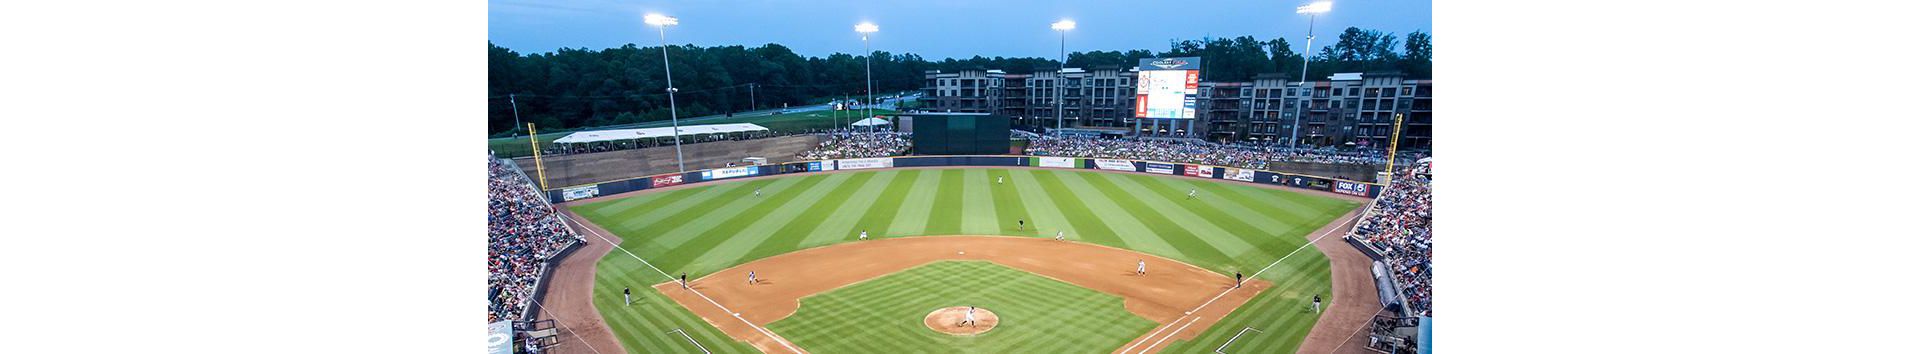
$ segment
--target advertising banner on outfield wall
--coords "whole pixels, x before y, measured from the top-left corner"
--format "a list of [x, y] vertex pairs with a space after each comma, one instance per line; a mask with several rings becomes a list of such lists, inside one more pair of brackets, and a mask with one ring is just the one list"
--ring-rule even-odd
[[808, 171], [812, 171], [816, 172], [821, 171], [832, 171], [836, 169], [836, 165], [834, 161], [829, 160], [827, 161], [816, 161], [807, 163]]
[[487, 324], [488, 332], [486, 342], [488, 354], [514, 354], [513, 341], [514, 335], [510, 321], [500, 321]]
[[1174, 174], [1174, 165], [1170, 164], [1149, 162], [1145, 164], [1145, 171], [1150, 173], [1165, 174]]
[[861, 159], [845, 159], [837, 160], [837, 165], [838, 169], [845, 170], [883, 168], [890, 168], [894, 167], [893, 158], [863, 158]]
[[598, 185], [594, 185], [590, 186], [570, 188], [563, 189], [563, 201], [570, 201], [589, 198], [598, 196], [600, 191]]
[[1252, 182], [1254, 179], [1255, 171], [1250, 169], [1228, 168], [1224, 177], [1222, 178], [1247, 182]]
[[651, 178], [651, 188], [658, 188], [683, 184], [685, 175], [681, 174], [672, 174], [674, 175], [659, 176]]
[[1333, 191], [1339, 193], [1364, 197], [1368, 196], [1368, 186], [1360, 183], [1345, 181], [1335, 181]]
[[1036, 162], [1035, 165], [1040, 167], [1061, 168], [1077, 168], [1078, 166], [1075, 158], [1067, 157], [1035, 157]]
[[709, 170], [701, 172], [703, 180], [714, 180], [739, 177], [752, 176], [758, 175], [759, 169], [756, 165], [752, 167], [741, 167]]
[[1096, 166], [1100, 169], [1122, 171], [1136, 171], [1135, 167], [1131, 161], [1106, 159], [1094, 159]]

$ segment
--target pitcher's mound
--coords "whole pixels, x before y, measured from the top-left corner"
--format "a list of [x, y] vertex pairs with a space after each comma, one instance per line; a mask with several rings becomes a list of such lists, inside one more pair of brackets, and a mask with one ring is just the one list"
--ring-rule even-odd
[[965, 319], [968, 306], [958, 306], [939, 309], [932, 312], [924, 320], [925, 325], [937, 332], [953, 335], [975, 335], [987, 332], [996, 326], [998, 322], [997, 316], [992, 312], [983, 308], [974, 308], [975, 323], [961, 324]]

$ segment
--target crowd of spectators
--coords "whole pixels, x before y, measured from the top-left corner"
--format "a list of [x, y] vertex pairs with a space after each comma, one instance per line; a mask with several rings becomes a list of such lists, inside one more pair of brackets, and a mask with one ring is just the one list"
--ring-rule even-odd
[[896, 156], [904, 154], [911, 146], [910, 135], [883, 131], [871, 133], [844, 131], [836, 131], [825, 134], [823, 141], [814, 148], [803, 152], [797, 155], [799, 160], [818, 160], [852, 158], [866, 158]]
[[1185, 139], [1145, 139], [1041, 136], [1033, 139], [1027, 148], [1028, 155], [1130, 159], [1202, 164], [1267, 170], [1269, 163], [1277, 161], [1332, 164], [1382, 165], [1388, 160], [1381, 149], [1341, 149], [1330, 147], [1306, 148], [1288, 148], [1284, 144], [1262, 143], [1216, 143]]
[[508, 165], [490, 156], [488, 170], [488, 270], [489, 302], [488, 321], [520, 320], [532, 296], [544, 262], [563, 249], [583, 239], [564, 225], [551, 206], [524, 175]]
[[1432, 211], [1431, 162], [1415, 164], [1409, 168], [1396, 171], [1393, 184], [1377, 198], [1370, 215], [1356, 225], [1351, 236], [1382, 251], [1386, 263], [1398, 281], [1405, 305], [1414, 315], [1431, 316], [1432, 272]]

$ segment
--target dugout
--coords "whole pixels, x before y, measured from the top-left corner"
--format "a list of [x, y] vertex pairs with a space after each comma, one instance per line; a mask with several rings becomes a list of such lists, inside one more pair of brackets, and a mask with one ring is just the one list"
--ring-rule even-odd
[[899, 126], [901, 131], [911, 133], [915, 155], [997, 155], [1008, 154], [1011, 146], [1010, 119], [1004, 116], [981, 113], [916, 113], [899, 115]]

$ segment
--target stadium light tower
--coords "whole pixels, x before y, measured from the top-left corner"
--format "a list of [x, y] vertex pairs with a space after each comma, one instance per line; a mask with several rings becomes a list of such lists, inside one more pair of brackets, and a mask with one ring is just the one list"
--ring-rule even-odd
[[1056, 132], [1063, 128], [1063, 93], [1065, 80], [1064, 77], [1065, 45], [1066, 33], [1076, 27], [1076, 23], [1068, 19], [1063, 19], [1052, 24], [1051, 28], [1061, 33], [1060, 50], [1060, 68], [1056, 75], [1056, 84], [1054, 88], [1056, 107]]
[[[1332, 7], [1331, 1], [1320, 1], [1309, 4], [1296, 7], [1296, 13], [1309, 14], [1309, 24], [1306, 45], [1302, 53], [1303, 59], [1303, 65], [1299, 85], [1305, 95], [1312, 96], [1311, 88], [1306, 85], [1307, 66], [1310, 64], [1311, 50], [1313, 23], [1317, 14], [1329, 12]], [[1300, 118], [1305, 112], [1297, 111], [1294, 117], [1289, 142], [1289, 150], [1295, 149], [1298, 141], [1298, 134]], [[1302, 100], [1302, 102], [1310, 102], [1310, 100]]]
[[648, 14], [643, 17], [645, 23], [659, 28], [662, 47], [663, 66], [666, 74], [667, 92], [669, 96], [670, 110], [670, 117], [674, 131], [676, 157], [679, 173], [685, 173], [684, 158], [681, 147], [681, 131], [677, 123], [677, 105], [674, 94], [678, 90], [672, 86], [670, 63], [667, 54], [667, 43], [664, 31], [666, 27], [679, 24], [677, 18], [658, 14]]
[[[873, 53], [870, 49], [870, 44], [868, 40], [870, 34], [878, 31], [878, 26], [868, 22], [864, 22], [855, 26], [855, 30], [860, 33], [866, 53], [866, 76], [867, 96], [868, 100], [865, 104], [865, 117], [863, 120], [872, 118], [871, 109], [873, 105], [871, 67], [871, 58]], [[869, 133], [873, 133], [873, 125], [869, 124]]]

